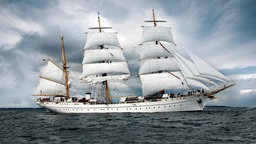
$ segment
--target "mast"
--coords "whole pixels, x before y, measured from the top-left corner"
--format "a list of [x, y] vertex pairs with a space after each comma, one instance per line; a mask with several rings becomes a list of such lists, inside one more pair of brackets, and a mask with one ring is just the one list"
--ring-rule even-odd
[[65, 81], [66, 95], [66, 97], [65, 95], [66, 99], [69, 99], [70, 97], [69, 91], [68, 78], [68, 73], [66, 63], [66, 58], [64, 44], [64, 37], [65, 36], [61, 35], [62, 47], [62, 55], [63, 65], [63, 69]]
[[[111, 98], [109, 93], [108, 82], [107, 80], [106, 80], [102, 82], [103, 87], [105, 84], [105, 91], [106, 99], [106, 103], [109, 104], [111, 103]], [[89, 28], [92, 29], [98, 29], [99, 31], [100, 34], [102, 31], [102, 29], [112, 29], [112, 27], [101, 27], [100, 14], [98, 11], [98, 27]], [[105, 73], [103, 74], [101, 75], [103, 76], [107, 76], [107, 74]], [[101, 48], [103, 48], [103, 45], [101, 45]]]
[[127, 62], [123, 54], [122, 49], [117, 36], [117, 32], [104, 31], [104, 29], [110, 29], [113, 27], [103, 27], [101, 24], [101, 20], [98, 12], [98, 23], [97, 27], [93, 27], [88, 29], [96, 29], [96, 31], [91, 31], [87, 32], [86, 42], [84, 48], [83, 67], [82, 79], [87, 83], [98, 84], [102, 86], [99, 95], [100, 93], [105, 100], [106, 104], [110, 104], [111, 100], [109, 88], [109, 82], [112, 80], [127, 80], [130, 76], [130, 72], [128, 67]]
[[106, 89], [105, 87], [106, 100], [107, 104], [110, 104], [111, 102], [111, 98], [109, 93], [108, 82], [107, 81], [103, 81], [103, 84], [105, 84]]
[[103, 29], [112, 29], [112, 27], [101, 27], [100, 17], [100, 13], [98, 11], [98, 27], [93, 27], [88, 29], [98, 29], [101, 34], [102, 30]]
[[[231, 86], [227, 82], [231, 81], [204, 61], [191, 52], [185, 49], [186, 54], [179, 53], [175, 48], [172, 48], [172, 44], [176, 46], [171, 33], [170, 29], [167, 27], [156, 26], [158, 22], [165, 22], [167, 21], [157, 20], [155, 14], [154, 9], [152, 9], [152, 20], [148, 20], [144, 22], [152, 22], [154, 26], [143, 26], [142, 42], [142, 46], [143, 50], [140, 58], [141, 62], [139, 73], [142, 81], [142, 85], [143, 95], [153, 94], [157, 92], [162, 93], [166, 90], [170, 89], [182, 89], [193, 90], [193, 88], [202, 89], [206, 90], [205, 96], [210, 96], [223, 90]], [[223, 88], [219, 88], [217, 89], [211, 86], [219, 85], [220, 82], [225, 84]], [[188, 55], [185, 57], [183, 56]]]
[[158, 93], [164, 94], [165, 90], [173, 88], [173, 87], [182, 88], [184, 87], [183, 84], [184, 79], [180, 73], [180, 70], [174, 59], [172, 51], [165, 47], [160, 41], [166, 42], [169, 46], [170, 43], [175, 44], [173, 40], [171, 32], [169, 28], [165, 27], [161, 27], [157, 26], [157, 22], [167, 22], [163, 20], [157, 20], [155, 13], [153, 8], [152, 10], [152, 20], [147, 20], [144, 22], [152, 22], [154, 26], [143, 26], [142, 46], [144, 50], [141, 55], [141, 60], [142, 59], [140, 68], [139, 73], [142, 81], [142, 85], [143, 95], [148, 95]]
[[167, 22], [163, 20], [156, 20], [155, 16], [154, 9], [152, 9], [153, 20], [147, 20], [144, 22], [153, 22], [154, 23], [154, 27], [158, 26], [157, 25], [157, 22]]

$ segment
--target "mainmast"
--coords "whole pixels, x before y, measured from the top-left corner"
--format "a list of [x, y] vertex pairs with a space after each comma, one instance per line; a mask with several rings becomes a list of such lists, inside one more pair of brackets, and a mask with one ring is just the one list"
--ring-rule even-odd
[[68, 77], [68, 73], [66, 63], [66, 58], [64, 44], [64, 37], [65, 36], [61, 35], [62, 47], [62, 55], [63, 65], [63, 69], [65, 81], [66, 95], [65, 94], [66, 99], [69, 99], [70, 98], [69, 91]]
[[[105, 86], [105, 91], [106, 99], [106, 103], [109, 104], [111, 103], [111, 98], [109, 93], [108, 82], [107, 80], [106, 80], [102, 82], [103, 86]], [[92, 29], [98, 29], [101, 34], [102, 30], [103, 29], [112, 29], [112, 27], [101, 27], [101, 24], [99, 12], [98, 13], [98, 27], [89, 28]], [[107, 74], [105, 73], [103, 74], [101, 75], [103, 76], [107, 76]], [[103, 48], [103, 45], [100, 45], [101, 48]]]
[[100, 17], [100, 13], [98, 11], [98, 27], [93, 27], [88, 29], [98, 29], [101, 34], [102, 30], [103, 29], [112, 29], [112, 27], [101, 27]]

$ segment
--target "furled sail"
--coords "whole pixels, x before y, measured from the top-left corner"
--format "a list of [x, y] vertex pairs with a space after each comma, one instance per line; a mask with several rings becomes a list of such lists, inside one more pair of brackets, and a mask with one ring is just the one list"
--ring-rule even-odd
[[50, 60], [48, 60], [48, 62], [46, 66], [43, 70], [43, 72], [41, 76], [39, 76], [40, 78], [39, 84], [36, 89], [35, 91], [35, 95], [42, 96], [46, 96], [63, 95], [64, 97], [65, 93], [65, 88], [64, 73], [62, 69], [60, 67]]

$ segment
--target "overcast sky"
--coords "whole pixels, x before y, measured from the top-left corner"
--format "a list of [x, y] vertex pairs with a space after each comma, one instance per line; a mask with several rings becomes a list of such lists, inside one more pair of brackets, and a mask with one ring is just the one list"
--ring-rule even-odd
[[[172, 27], [173, 36], [176, 43], [189, 49], [230, 78], [236, 83], [236, 86], [218, 94], [218, 99], [207, 103], [211, 105], [242, 106], [256, 106], [256, 13], [255, 0], [159, 0], [68, 0], [11, 0], [0, 0], [0, 91], [0, 107], [36, 107], [32, 95], [38, 83], [38, 75], [40, 75], [40, 71], [45, 64], [41, 59], [50, 58], [56, 61], [60, 61], [60, 50], [61, 46], [60, 33], [64, 33], [67, 58], [71, 70], [71, 76], [79, 78], [81, 74], [81, 65], [83, 54], [82, 50], [85, 43], [85, 33], [89, 27], [97, 26], [97, 14], [99, 11], [102, 18], [102, 25], [107, 26], [112, 26], [119, 34], [124, 46], [124, 52], [132, 72], [136, 72], [138, 65], [138, 51], [135, 46], [139, 44], [143, 22], [151, 18], [151, 10], [154, 9], [158, 18], [168, 21], [162, 26], [167, 26]], [[131, 94], [141, 95], [140, 84], [139, 80], [133, 80], [129, 83], [137, 81], [123, 91]]]

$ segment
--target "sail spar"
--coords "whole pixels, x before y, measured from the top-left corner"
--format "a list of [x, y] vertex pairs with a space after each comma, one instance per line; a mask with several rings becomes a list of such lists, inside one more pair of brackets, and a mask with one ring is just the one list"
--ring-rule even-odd
[[53, 96], [60, 95], [64, 96], [65, 94], [65, 86], [64, 73], [62, 69], [52, 61], [48, 59], [48, 61], [47, 65], [43, 68], [43, 72], [41, 76], [39, 76], [40, 80], [38, 85], [35, 91], [35, 95], [33, 96]]

